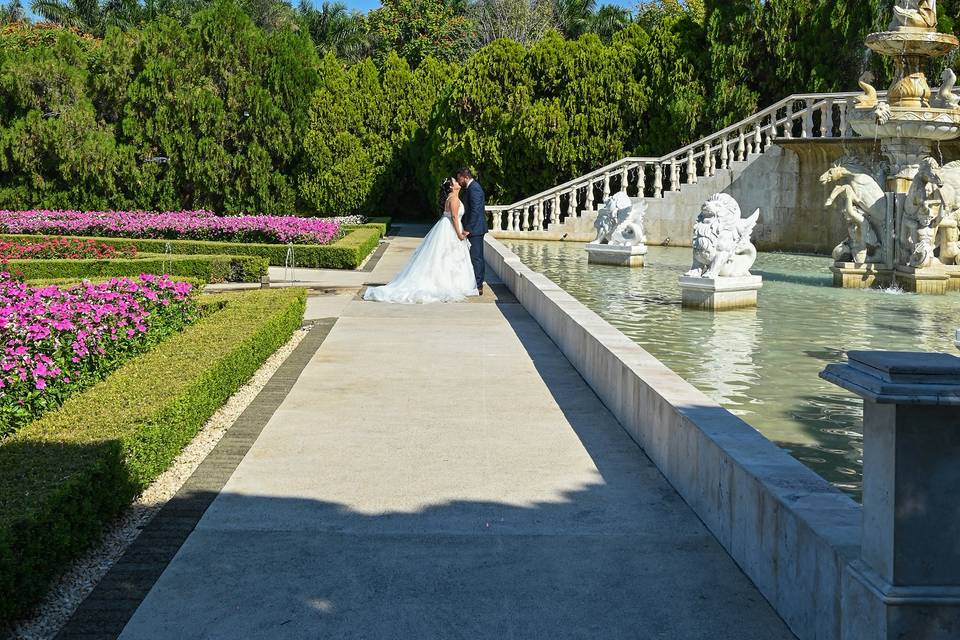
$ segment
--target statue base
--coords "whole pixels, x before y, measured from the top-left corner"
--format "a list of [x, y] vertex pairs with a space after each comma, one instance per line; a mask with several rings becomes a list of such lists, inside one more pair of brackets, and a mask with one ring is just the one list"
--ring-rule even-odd
[[720, 311], [757, 307], [758, 291], [762, 286], [762, 277], [753, 275], [739, 277], [700, 278], [685, 276], [680, 277], [679, 282], [682, 293], [682, 308], [703, 310]]
[[917, 268], [905, 266], [898, 266], [895, 273], [896, 283], [906, 291], [920, 294], [935, 295], [944, 295], [948, 289], [948, 284], [952, 279], [943, 265], [933, 266], [934, 267]]
[[633, 246], [624, 246], [594, 243], [586, 244], [586, 250], [588, 254], [588, 262], [592, 264], [632, 267], [644, 267], [644, 257], [648, 251], [645, 243]]
[[960, 265], [946, 265], [945, 267], [946, 273], [950, 276], [950, 280], [947, 283], [946, 291], [960, 291]]
[[851, 262], [835, 262], [831, 270], [833, 277], [833, 283], [835, 287], [842, 288], [861, 289], [890, 286], [893, 281], [893, 270], [885, 269], [882, 264], [859, 264]]

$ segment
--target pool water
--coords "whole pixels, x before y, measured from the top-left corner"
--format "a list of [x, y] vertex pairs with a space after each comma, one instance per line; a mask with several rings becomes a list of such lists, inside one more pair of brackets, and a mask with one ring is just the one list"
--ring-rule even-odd
[[862, 473], [862, 400], [817, 376], [828, 363], [843, 361], [848, 350], [957, 351], [953, 343], [954, 331], [960, 324], [960, 294], [920, 296], [895, 290], [845, 290], [832, 287], [829, 257], [772, 253], [761, 254], [752, 272], [765, 277], [758, 308], [718, 313], [681, 309], [678, 277], [690, 268], [690, 248], [650, 247], [644, 269], [589, 265], [584, 245], [576, 243], [510, 240], [504, 241], [531, 269], [541, 272], [624, 333], [697, 388], [741, 418], [838, 487], [859, 499]]

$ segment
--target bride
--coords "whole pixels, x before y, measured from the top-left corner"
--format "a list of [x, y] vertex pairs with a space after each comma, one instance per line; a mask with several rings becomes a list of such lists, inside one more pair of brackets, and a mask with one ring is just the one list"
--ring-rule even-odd
[[445, 203], [443, 216], [434, 226], [395, 278], [387, 285], [368, 288], [363, 296], [365, 300], [406, 304], [463, 301], [466, 297], [479, 295], [470, 256], [469, 244], [465, 239], [468, 233], [463, 230], [461, 223], [463, 207], [459, 197], [460, 185], [451, 178], [447, 178], [442, 185], [442, 199]]

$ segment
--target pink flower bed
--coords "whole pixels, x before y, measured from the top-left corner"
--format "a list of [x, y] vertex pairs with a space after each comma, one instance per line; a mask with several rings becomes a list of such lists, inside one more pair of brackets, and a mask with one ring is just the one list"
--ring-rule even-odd
[[3, 350], [0, 356], [0, 437], [8, 434], [50, 409], [57, 407], [71, 394], [99, 380], [135, 355], [145, 352], [162, 339], [180, 330], [194, 319], [196, 310], [189, 283], [172, 281], [168, 276], [141, 275], [138, 279], [115, 279], [99, 284], [86, 283], [63, 289], [54, 286], [30, 287], [2, 272], [0, 276], [0, 338]]
[[11, 242], [0, 239], [0, 260], [45, 259], [107, 259], [116, 257], [131, 258], [136, 257], [136, 247], [132, 245], [119, 249], [111, 245], [93, 240], [62, 238], [51, 238], [33, 242]]
[[238, 216], [218, 216], [208, 211], [153, 212], [131, 211], [115, 211], [93, 212], [36, 210], [24, 211], [4, 211], [0, 212], [0, 232], [16, 234], [49, 234], [140, 238], [179, 239], [266, 243], [328, 244], [340, 237], [340, 223], [330, 219], [289, 216], [248, 215]]

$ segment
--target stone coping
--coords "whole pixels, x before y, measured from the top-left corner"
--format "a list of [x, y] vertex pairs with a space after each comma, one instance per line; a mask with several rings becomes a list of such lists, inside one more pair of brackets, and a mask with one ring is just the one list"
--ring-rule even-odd
[[532, 270], [498, 240], [487, 235], [485, 259], [629, 433], [798, 636], [803, 640], [841, 638], [843, 617], [843, 579], [860, 550], [862, 507], [730, 412], [715, 403], [622, 333], [543, 275]]

